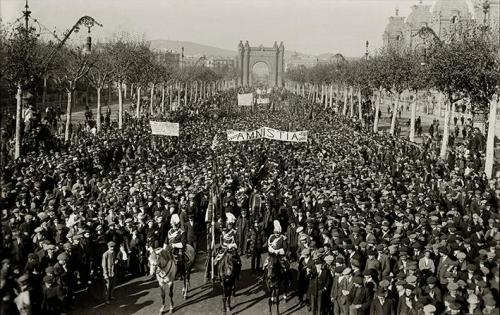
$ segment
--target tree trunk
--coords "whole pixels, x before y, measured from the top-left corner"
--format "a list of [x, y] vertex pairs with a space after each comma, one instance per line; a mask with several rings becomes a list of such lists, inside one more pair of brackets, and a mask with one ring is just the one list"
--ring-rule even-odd
[[[111, 102], [111, 83], [109, 83], [107, 87], [107, 96], [106, 103], [105, 105], [109, 106]], [[118, 89], [121, 90], [121, 88]]]
[[96, 122], [97, 132], [100, 132], [101, 130], [101, 89], [99, 86], [96, 90], [97, 96], [97, 105]]
[[64, 135], [65, 142], [71, 141], [70, 140], [70, 133], [72, 109], [72, 98], [73, 94], [71, 88], [67, 91], [67, 102], [66, 117], [65, 136]]
[[399, 108], [400, 96], [401, 93], [398, 92], [394, 108], [393, 109], [393, 114], [391, 122], [390, 130], [390, 134], [393, 135], [394, 135], [396, 122], [398, 109]]
[[378, 129], [379, 115], [380, 107], [382, 100], [382, 88], [379, 88], [379, 97], [376, 102], [375, 107], [374, 122], [373, 131], [374, 133], [378, 133]]
[[141, 88], [139, 85], [137, 88], [137, 96], [136, 113], [136, 118], [139, 118], [140, 114], [140, 109], [141, 93]]
[[47, 77], [44, 77], [43, 82], [43, 88], [42, 101], [42, 105], [45, 110], [46, 103], [47, 91]]
[[161, 112], [164, 113], [165, 101], [165, 84], [162, 85], [162, 89], [161, 106]]
[[346, 85], [344, 92], [344, 100], [343, 115], [346, 116], [347, 114], [348, 98], [348, 88]]
[[193, 89], [192, 80], [189, 85], [189, 99], [191, 105], [193, 98]]
[[154, 96], [155, 84], [152, 84], [151, 90], [150, 101], [150, 114], [153, 115]]
[[178, 95], [177, 94], [178, 98], [177, 103], [177, 108], [180, 108], [181, 98], [181, 85], [180, 83], [176, 84], [178, 85], [177, 93]]
[[89, 93], [88, 84], [86, 87], [85, 93], [86, 107], [89, 107]]
[[195, 88], [194, 101], [197, 102], [198, 100], [198, 81], [195, 81]]
[[22, 108], [22, 88], [21, 84], [18, 84], [17, 88], [16, 101], [16, 119], [15, 140], [15, 145], [14, 158], [17, 159], [20, 157], [21, 153], [21, 130]]
[[497, 96], [497, 100], [495, 103], [494, 96], [490, 102], [489, 114], [488, 125], [487, 144], [486, 151], [485, 172], [489, 179], [493, 178], [494, 154], [494, 148], [495, 150], [494, 143], [495, 138], [496, 116], [497, 108], [500, 103], [500, 93]]
[[354, 102], [353, 97], [354, 93], [354, 89], [352, 86], [349, 90], [350, 94], [350, 115], [348, 116], [353, 117], [354, 115]]
[[363, 126], [364, 128], [365, 124], [363, 117], [362, 106], [362, 101], [361, 97], [362, 97], [361, 93], [361, 89], [359, 89], [358, 92], [358, 117], [360, 121], [362, 126]]
[[187, 107], [188, 91], [188, 84], [186, 81], [185, 85], [184, 98], [184, 107]]
[[[123, 105], [122, 92], [122, 88], [120, 82], [118, 85], [118, 101], [119, 105], [118, 112], [118, 128], [121, 130], [123, 127]], [[110, 87], [108, 90], [110, 91]]]
[[329, 108], [332, 108], [333, 106], [333, 85], [330, 85], [330, 89], [329, 102]]
[[173, 96], [173, 84], [170, 84], [169, 87], [169, 102], [168, 107], [170, 112], [172, 110], [171, 106], [172, 108]]
[[416, 141], [415, 140], [415, 127], [416, 115], [417, 99], [418, 95], [418, 91], [415, 91], [415, 95], [413, 103], [411, 105], [411, 116], [410, 123], [409, 140], [412, 142]]
[[[452, 104], [447, 99], [445, 107], [445, 112], [443, 124], [443, 135], [441, 149], [440, 154], [440, 158], [444, 160], [446, 159], [448, 145], [449, 135], [449, 123], [451, 116], [451, 112]], [[440, 106], [441, 108], [441, 103]]]

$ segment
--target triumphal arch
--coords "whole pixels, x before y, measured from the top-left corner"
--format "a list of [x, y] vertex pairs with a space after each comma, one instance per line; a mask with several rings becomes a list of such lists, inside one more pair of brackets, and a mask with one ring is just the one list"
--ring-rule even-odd
[[282, 86], [284, 77], [283, 75], [284, 71], [284, 53], [285, 49], [282, 41], [279, 46], [275, 41], [273, 47], [265, 47], [261, 45], [257, 47], [250, 47], [250, 46], [247, 40], [244, 45], [241, 40], [238, 46], [238, 56], [237, 56], [239, 76], [239, 84], [245, 86], [254, 84], [251, 73], [256, 64], [264, 63], [267, 67], [269, 71], [269, 77], [268, 86]]

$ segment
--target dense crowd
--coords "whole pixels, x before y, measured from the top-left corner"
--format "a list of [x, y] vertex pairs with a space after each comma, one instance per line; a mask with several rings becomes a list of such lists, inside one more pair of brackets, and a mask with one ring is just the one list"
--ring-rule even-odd
[[[470, 137], [452, 146], [446, 162], [438, 159], [438, 146], [430, 140], [419, 146], [389, 136], [371, 134], [356, 121], [310, 104], [300, 97], [281, 91], [274, 93], [273, 102], [286, 102], [287, 106], [235, 108], [236, 90], [230, 90], [172, 113], [137, 118], [127, 115], [123, 130], [118, 130], [111, 124], [102, 133], [82, 132], [71, 145], [60, 145], [40, 153], [30, 153], [6, 165], [3, 173], [1, 206], [2, 211], [0, 289], [0, 314], [59, 314], [70, 310], [77, 291], [104, 277], [119, 280], [129, 276], [139, 276], [148, 272], [147, 248], [159, 248], [166, 242], [172, 215], [177, 214], [188, 244], [196, 246], [198, 232], [205, 231], [207, 209], [215, 177], [220, 201], [217, 219], [222, 226], [227, 212], [235, 215], [238, 253], [252, 257], [252, 271], [261, 269], [260, 257], [269, 247], [263, 236], [281, 232], [286, 236], [285, 255], [290, 262], [298, 262], [298, 299], [314, 314], [498, 314], [499, 296], [499, 182], [486, 180], [476, 141]], [[285, 130], [309, 130], [308, 143], [294, 143], [265, 140], [234, 143], [225, 141], [225, 130], [252, 130], [264, 126]], [[180, 138], [151, 136], [149, 124], [150, 118], [180, 122]], [[276, 220], [282, 231], [274, 231]], [[114, 298], [108, 290], [106, 299]]]

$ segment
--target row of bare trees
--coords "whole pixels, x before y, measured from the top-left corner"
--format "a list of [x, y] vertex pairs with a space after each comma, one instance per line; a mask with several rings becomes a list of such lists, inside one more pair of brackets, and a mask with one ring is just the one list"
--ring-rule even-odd
[[411, 105], [410, 132], [410, 140], [414, 142], [415, 132], [416, 101], [419, 93], [431, 91], [440, 94], [446, 108], [443, 124], [443, 137], [440, 153], [441, 158], [446, 158], [448, 147], [449, 129], [452, 112], [458, 102], [470, 103], [471, 113], [490, 113], [489, 117], [488, 140], [486, 156], [486, 174], [492, 177], [495, 125], [497, 104], [500, 93], [500, 57], [498, 45], [475, 31], [449, 42], [437, 41], [428, 45], [425, 49], [408, 51], [387, 49], [368, 59], [360, 59], [328, 65], [320, 65], [310, 68], [295, 68], [287, 72], [288, 88], [305, 96], [312, 95], [312, 99], [321, 101], [326, 106], [333, 106], [333, 102], [344, 106], [338, 110], [343, 114], [353, 116], [355, 111], [354, 106], [353, 95], [357, 96], [359, 120], [364, 124], [361, 106], [361, 99], [371, 99], [374, 105], [372, 109], [374, 118], [373, 132], [378, 132], [378, 115], [384, 94], [391, 95], [394, 102], [390, 130], [393, 135], [402, 93], [409, 93], [414, 95]]
[[[143, 39], [134, 38], [128, 34], [120, 34], [105, 42], [94, 45], [91, 51], [86, 51], [78, 47], [65, 46], [61, 47], [49, 41], [42, 41], [36, 29], [19, 26], [9, 31], [0, 27], [0, 81], [5, 82], [9, 90], [1, 92], [16, 94], [16, 121], [15, 158], [20, 157], [22, 107], [25, 94], [35, 94], [35, 90], [42, 90], [44, 103], [47, 93], [47, 86], [52, 86], [66, 94], [67, 100], [64, 139], [69, 142], [75, 90], [84, 85], [86, 90], [90, 88], [95, 91], [97, 112], [96, 119], [97, 132], [101, 131], [101, 95], [105, 87], [108, 91], [115, 90], [118, 98], [118, 128], [123, 129], [124, 100], [127, 96], [127, 91], [130, 86], [129, 100], [135, 95], [136, 116], [140, 115], [142, 94], [149, 92], [150, 96], [149, 111], [153, 114], [156, 93], [161, 90], [161, 111], [165, 110], [165, 103], [181, 105], [181, 97], [187, 103], [188, 98], [192, 101], [197, 101], [213, 94], [215, 90], [232, 87], [236, 74], [233, 69], [210, 69], [203, 66], [194, 66], [184, 67], [174, 62], [161, 62], [156, 52], [151, 49], [148, 42]], [[50, 55], [50, 61], [46, 58]]]

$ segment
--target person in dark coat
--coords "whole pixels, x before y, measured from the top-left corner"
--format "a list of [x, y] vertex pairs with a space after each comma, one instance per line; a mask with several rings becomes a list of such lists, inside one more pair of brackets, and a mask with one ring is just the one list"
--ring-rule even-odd
[[54, 280], [56, 280], [53, 275], [48, 275], [43, 278], [42, 300], [41, 307], [42, 314], [47, 315], [54, 315], [61, 314], [63, 307], [63, 301], [64, 295], [60, 285]]
[[321, 271], [318, 275], [318, 284], [320, 296], [320, 310], [319, 314], [324, 315], [328, 315], [332, 314], [331, 310], [333, 310], [333, 305], [331, 302], [330, 296], [333, 282], [333, 278], [332, 274], [330, 270], [330, 265], [333, 261], [333, 256], [328, 256], [323, 260], [328, 261], [322, 267]]
[[237, 243], [239, 252], [240, 255], [244, 255], [247, 251], [247, 245], [249, 226], [250, 225], [247, 217], [247, 213], [246, 209], [242, 209], [241, 211], [241, 215], [237, 220], [236, 224], [237, 236]]
[[250, 230], [248, 237], [247, 244], [248, 242], [247, 251], [247, 255], [251, 256], [251, 272], [259, 272], [261, 264], [262, 250], [265, 242], [264, 238], [259, 222], [255, 221], [253, 226]]
[[361, 315], [366, 314], [369, 309], [371, 302], [369, 299], [369, 293], [367, 289], [363, 285], [363, 278], [359, 276], [355, 276], [353, 279], [353, 286], [348, 296], [349, 311], [349, 315]]
[[388, 295], [386, 291], [382, 288], [378, 288], [376, 292], [375, 297], [371, 303], [369, 313], [371, 315], [395, 315], [396, 310], [395, 303]]

